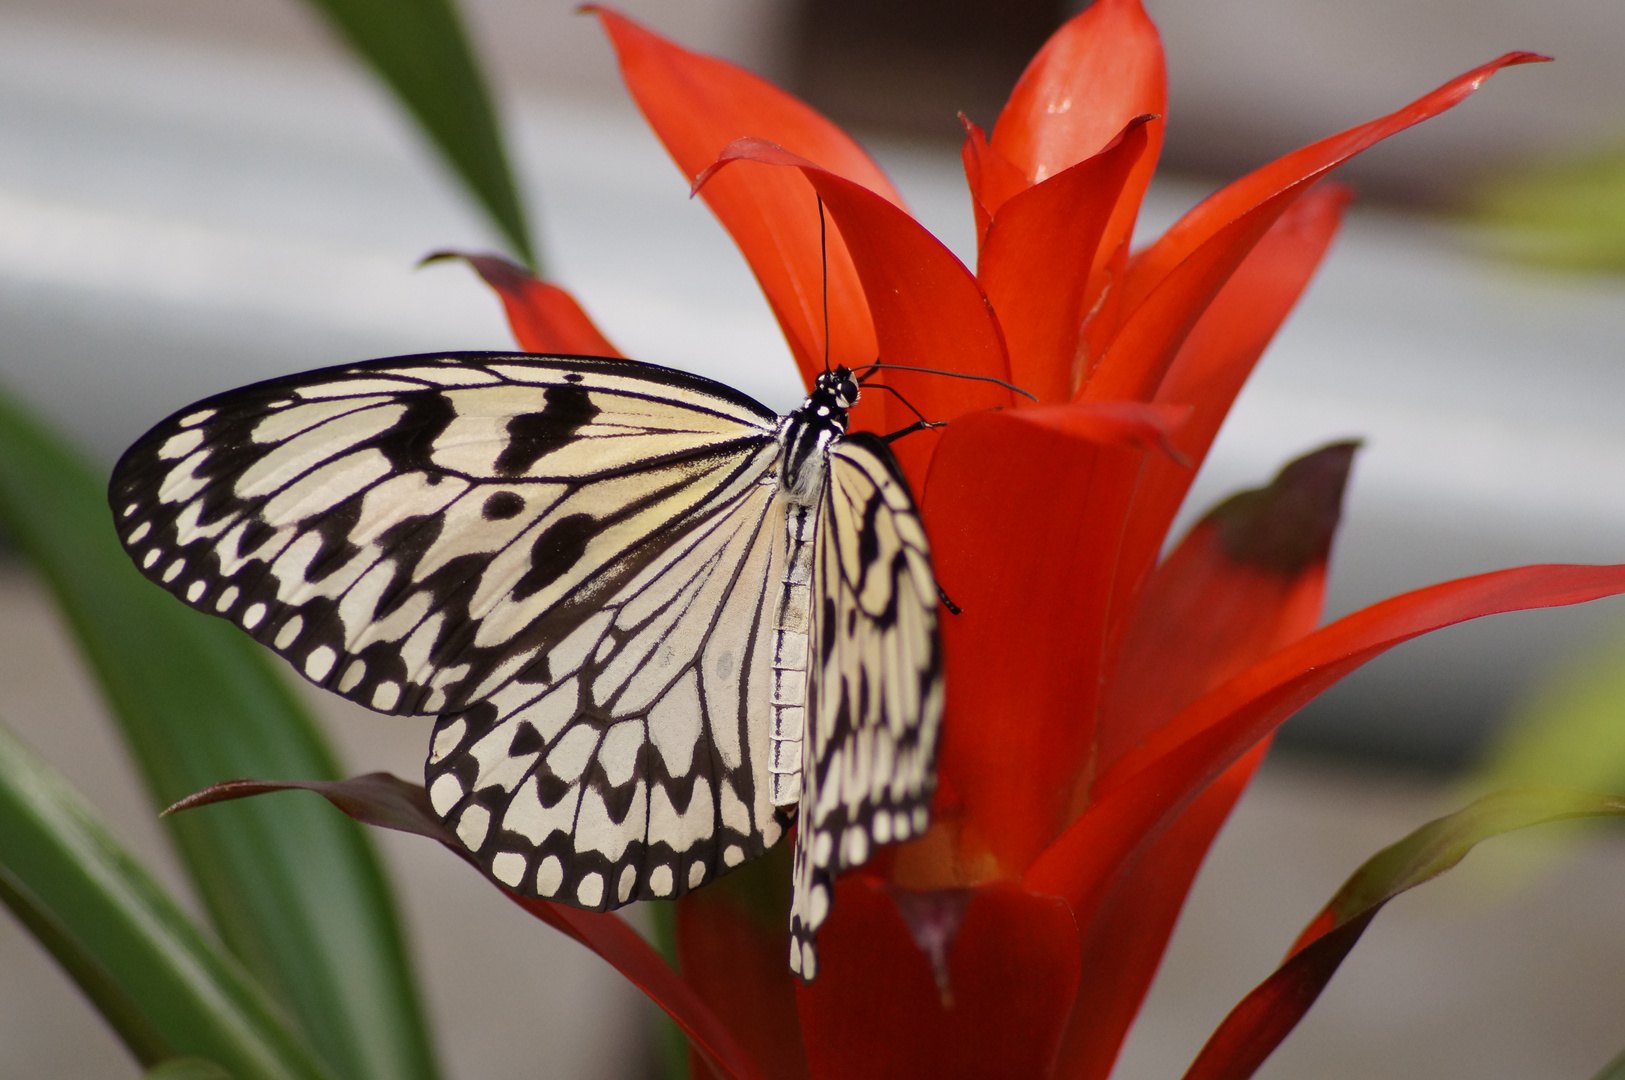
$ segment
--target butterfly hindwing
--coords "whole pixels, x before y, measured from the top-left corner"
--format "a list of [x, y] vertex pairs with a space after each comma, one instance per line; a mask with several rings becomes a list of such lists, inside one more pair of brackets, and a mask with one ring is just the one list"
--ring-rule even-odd
[[926, 830], [935, 782], [935, 757], [944, 702], [941, 649], [937, 626], [937, 593], [924, 531], [906, 484], [882, 440], [861, 432], [838, 441], [831, 450], [813, 577], [813, 659], [791, 915], [791, 968], [810, 981], [817, 972], [814, 936], [830, 910], [835, 875], [867, 861], [877, 846], [908, 839]]
[[674, 538], [772, 471], [776, 416], [747, 397], [698, 377], [623, 360], [460, 354], [374, 361], [263, 383], [204, 401], [159, 425], [124, 455], [110, 491], [121, 539], [145, 574], [192, 606], [230, 619], [288, 659], [309, 680], [377, 710], [401, 713], [441, 712], [465, 705], [545, 656], [598, 608], [600, 597], [631, 577]]
[[783, 831], [768, 797], [768, 714], [771, 684], [771, 618], [782, 575], [784, 507], [770, 486], [758, 485], [681, 539], [610, 597], [551, 654], [547, 680], [515, 679], [489, 699], [439, 720], [427, 773], [431, 803], [493, 876], [519, 892], [605, 910], [635, 899], [673, 898], [767, 850]]

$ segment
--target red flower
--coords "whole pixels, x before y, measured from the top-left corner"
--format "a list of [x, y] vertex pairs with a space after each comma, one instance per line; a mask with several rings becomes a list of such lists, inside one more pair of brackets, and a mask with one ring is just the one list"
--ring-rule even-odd
[[[618, 921], [532, 900], [526, 906], [604, 955], [674, 1014], [714, 1072], [736, 1076], [1106, 1076], [1151, 979], [1197, 866], [1282, 720], [1346, 673], [1396, 643], [1449, 623], [1509, 609], [1576, 602], [1625, 589], [1622, 568], [1535, 567], [1455, 581], [1395, 598], [1317, 630], [1327, 555], [1353, 446], [1333, 446], [1292, 464], [1271, 487], [1225, 502], [1159, 563], [1165, 534], [1236, 393], [1333, 239], [1347, 195], [1316, 181], [1357, 151], [1461, 101], [1500, 67], [1541, 58], [1509, 53], [1393, 113], [1290, 154], [1221, 189], [1140, 253], [1127, 246], [1161, 144], [1165, 98], [1161, 42], [1137, 0], [1098, 0], [1054, 35], [1025, 72], [990, 137], [968, 122], [963, 154], [980, 239], [975, 274], [910, 217], [898, 193], [858, 144], [806, 105], [731, 64], [683, 50], [609, 10], [599, 10], [633, 96], [683, 172], [740, 245], [809, 382], [826, 355], [816, 192], [829, 212], [827, 351], [834, 364], [889, 363], [995, 376], [1033, 391], [1037, 406], [993, 384], [904, 373], [886, 375], [927, 417], [952, 423], [896, 444], [931, 531], [939, 579], [964, 613], [943, 616], [949, 700], [933, 829], [840, 881], [816, 983], [797, 987], [785, 966], [788, 864], [743, 870], [679, 903], [680, 978]], [[520, 345], [539, 352], [610, 349], [569, 295], [486, 258], [475, 264], [503, 296]], [[853, 417], [857, 427], [892, 431], [913, 419], [891, 395], [868, 394]]]

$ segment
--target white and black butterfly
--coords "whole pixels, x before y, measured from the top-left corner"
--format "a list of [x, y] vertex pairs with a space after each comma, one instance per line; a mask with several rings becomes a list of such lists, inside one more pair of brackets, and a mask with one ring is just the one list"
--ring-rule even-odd
[[846, 368], [823, 374], [803, 406], [783, 417], [715, 381], [628, 360], [466, 353], [378, 360], [269, 381], [205, 400], [162, 422], [125, 453], [109, 490], [120, 538], [145, 575], [196, 608], [231, 619], [317, 684], [384, 713], [438, 714], [425, 776], [433, 808], [494, 878], [517, 891], [601, 911], [638, 899], [676, 897], [766, 851], [800, 807], [791, 924], [791, 968], [810, 980], [817, 972], [813, 938], [829, 911], [835, 874], [926, 828], [944, 697], [935, 583], [923, 528], [904, 480], [882, 438], [845, 430], [860, 384]]

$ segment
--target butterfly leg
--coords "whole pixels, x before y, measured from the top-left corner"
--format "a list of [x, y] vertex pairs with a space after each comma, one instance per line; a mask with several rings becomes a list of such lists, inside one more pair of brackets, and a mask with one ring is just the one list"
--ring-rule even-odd
[[952, 614], [957, 615], [963, 613], [962, 609], [952, 601], [940, 583], [937, 583], [937, 589], [940, 599], [947, 610]]

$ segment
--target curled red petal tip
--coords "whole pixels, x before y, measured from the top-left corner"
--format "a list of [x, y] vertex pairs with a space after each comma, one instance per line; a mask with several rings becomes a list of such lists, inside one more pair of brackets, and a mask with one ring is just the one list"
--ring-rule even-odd
[[691, 184], [690, 198], [695, 197], [703, 186], [723, 167], [733, 161], [748, 160], [771, 164], [820, 169], [817, 164], [768, 140], [752, 136], [745, 136], [732, 141], [719, 152], [717, 159], [698, 175]]

